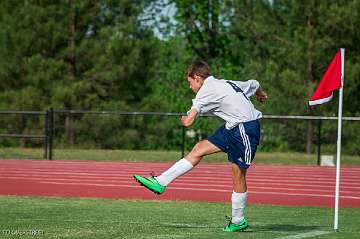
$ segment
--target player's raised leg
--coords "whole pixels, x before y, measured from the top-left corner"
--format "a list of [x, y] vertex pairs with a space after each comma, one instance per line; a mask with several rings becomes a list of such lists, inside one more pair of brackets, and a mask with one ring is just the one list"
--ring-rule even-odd
[[248, 226], [248, 222], [244, 215], [245, 209], [247, 203], [247, 199], [248, 193], [247, 194], [246, 175], [247, 169], [240, 168], [237, 164], [233, 163], [232, 166], [233, 191], [232, 196], [232, 216], [231, 220], [228, 225], [224, 229], [224, 231], [232, 232], [245, 230]]
[[194, 166], [195, 166], [201, 161], [202, 157], [208, 155], [222, 151], [219, 148], [209, 141], [207, 140], [203, 140], [201, 141], [200, 141], [195, 145], [191, 151], [185, 158]]
[[157, 194], [162, 194], [165, 190], [167, 185], [168, 185], [177, 178], [184, 174], [188, 172], [195, 166], [200, 162], [203, 156], [215, 153], [220, 151], [220, 149], [207, 140], [204, 140], [199, 142], [195, 145], [190, 153], [183, 158], [178, 161], [167, 170], [160, 175], [156, 177], [152, 176], [148, 177], [143, 177], [139, 175], [134, 175], [135, 180], [136, 180], [143, 186], [147, 188]]

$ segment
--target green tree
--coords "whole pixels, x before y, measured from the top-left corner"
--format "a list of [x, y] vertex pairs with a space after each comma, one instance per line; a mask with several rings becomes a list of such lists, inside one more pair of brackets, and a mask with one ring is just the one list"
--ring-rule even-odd
[[171, 0], [169, 4], [175, 4], [177, 9], [176, 16], [177, 24], [177, 30], [179, 35], [183, 35], [187, 41], [187, 45], [197, 58], [204, 59], [210, 62], [212, 60], [225, 55], [226, 45], [228, 41], [226, 31], [227, 33], [227, 28], [228, 18], [230, 14], [228, 10], [228, 1], [212, 0], [201, 1]]
[[[269, 93], [270, 99], [265, 109], [272, 114], [291, 114], [295, 115], [322, 114], [335, 114], [337, 107], [336, 102], [311, 112], [307, 105], [308, 100], [316, 87], [332, 57], [341, 46], [358, 51], [356, 44], [353, 44], [354, 39], [358, 39], [354, 26], [358, 21], [356, 17], [359, 6], [358, 1], [285, 1], [242, 1], [233, 3], [234, 15], [231, 26], [231, 46], [233, 50], [230, 55], [231, 64], [242, 66], [241, 74], [248, 75], [260, 80]], [[297, 135], [296, 143], [302, 138], [306, 138], [305, 149], [308, 153], [312, 151], [314, 129], [313, 122], [309, 121], [307, 126], [299, 124], [288, 128], [285, 136]], [[352, 55], [347, 60], [348, 64], [352, 64]], [[353, 86], [346, 86], [352, 90]]]
[[[0, 94], [1, 106], [6, 109], [43, 110], [51, 106], [60, 109], [105, 109], [109, 107], [113, 109], [127, 105], [137, 106], [146, 95], [150, 94], [150, 87], [148, 81], [153, 73], [152, 67], [156, 53], [153, 32], [139, 21], [139, 16], [148, 2], [140, 1], [75, 1], [5, 1], [0, 3], [0, 84], [5, 90]], [[74, 143], [73, 117], [69, 114], [64, 117], [64, 124], [67, 140], [70, 144]]]

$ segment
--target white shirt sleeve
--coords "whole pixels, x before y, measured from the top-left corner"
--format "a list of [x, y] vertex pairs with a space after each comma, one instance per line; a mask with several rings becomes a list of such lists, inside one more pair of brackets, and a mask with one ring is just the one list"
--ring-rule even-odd
[[219, 107], [222, 98], [216, 91], [212, 86], [212, 84], [209, 84], [202, 86], [196, 95], [195, 99], [192, 100], [192, 106], [190, 110], [192, 109], [196, 109], [199, 113], [206, 113], [211, 111]]
[[251, 79], [253, 80], [243, 81], [230, 81], [235, 84], [239, 87], [240, 87], [243, 92], [248, 98], [253, 95], [255, 94], [258, 89], [260, 85], [258, 81]]

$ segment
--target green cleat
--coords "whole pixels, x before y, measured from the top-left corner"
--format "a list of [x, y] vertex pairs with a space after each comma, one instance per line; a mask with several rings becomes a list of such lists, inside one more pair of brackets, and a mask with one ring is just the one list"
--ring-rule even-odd
[[223, 231], [231, 232], [244, 231], [248, 228], [248, 223], [247, 218], [246, 220], [245, 218], [241, 220], [239, 224], [235, 224], [231, 222], [231, 219], [228, 225], [223, 228]]
[[163, 193], [165, 191], [166, 187], [159, 184], [157, 180], [152, 176], [148, 177], [143, 177], [139, 175], [134, 175], [135, 180], [139, 182], [140, 184], [141, 185], [145, 187], [155, 193], [159, 195]]

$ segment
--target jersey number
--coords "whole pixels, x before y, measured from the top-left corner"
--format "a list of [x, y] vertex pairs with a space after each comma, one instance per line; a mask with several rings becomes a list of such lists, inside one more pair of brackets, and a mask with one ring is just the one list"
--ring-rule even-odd
[[244, 93], [240, 87], [239, 87], [234, 83], [230, 81], [225, 81], [229, 84], [230, 84], [231, 87], [237, 92], [238, 92], [242, 93], [247, 100], [249, 100], [249, 99]]

